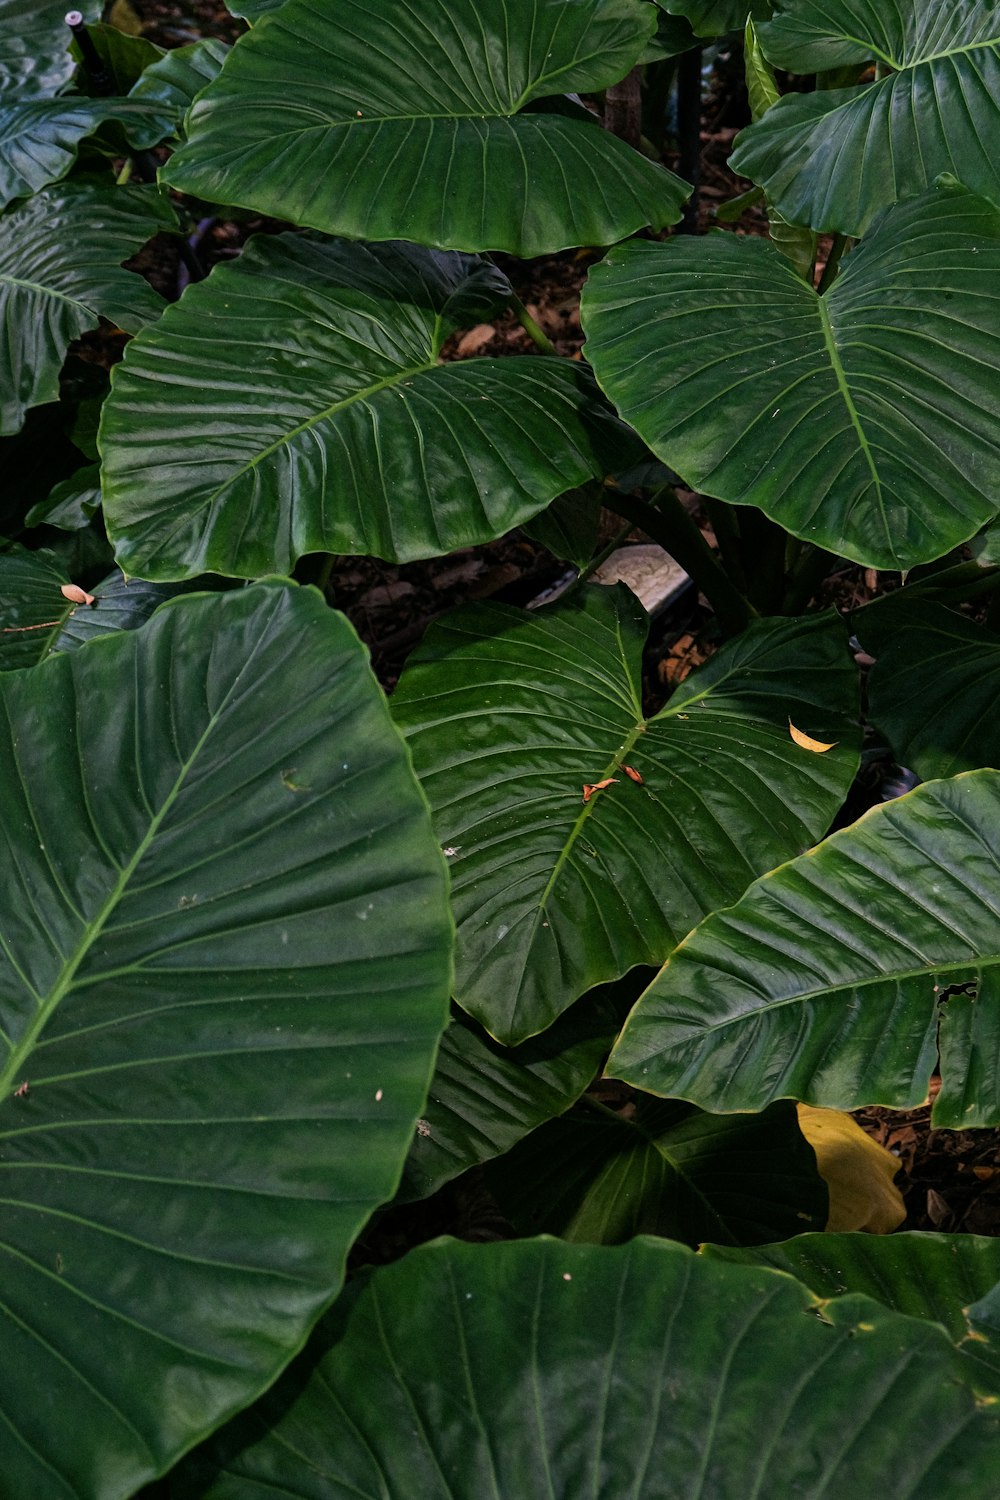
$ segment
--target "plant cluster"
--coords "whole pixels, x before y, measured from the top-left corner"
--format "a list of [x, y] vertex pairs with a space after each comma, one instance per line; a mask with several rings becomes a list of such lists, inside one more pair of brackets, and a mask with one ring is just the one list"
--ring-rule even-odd
[[[142, 1490], [180, 1500], [360, 1497], [984, 1497], [993, 1493], [1000, 1440], [1000, 1242], [968, 1235], [828, 1233], [829, 1194], [797, 1107], [915, 1106], [940, 1074], [933, 1120], [942, 1127], [1000, 1126], [1000, 773], [992, 596], [1000, 580], [998, 10], [993, 0], [753, 0], [608, 0], [243, 0], [246, 35], [163, 51], [83, 7], [70, 49], [60, 0], [0, 0], [0, 416], [6, 483], [0, 507], [0, 827], [5, 888], [0, 923], [0, 1495], [6, 1500], [122, 1500]], [[579, 564], [580, 581], [544, 608], [467, 603], [431, 625], [388, 699], [328, 588], [336, 555], [428, 560], [523, 526]], [[641, 81], [649, 135], [679, 56], [743, 25], [752, 121], [731, 158], [767, 211], [771, 234], [674, 235], [690, 186], [598, 122], [594, 103], [623, 80]], [[715, 612], [720, 648], [652, 714], [642, 704], [645, 613], [629, 589], [588, 583], [599, 497], [682, 562]], [[520, 1238], [484, 1245], [439, 1238], [344, 1283], [347, 1257], [376, 1211], [421, 1202], [474, 1170]], [[584, 359], [560, 358], [492, 256], [526, 257], [608, 247], [583, 290]], [[539, 348], [525, 359], [441, 358], [451, 337], [513, 307]], [[921, 783], [851, 822], [863, 739]], [[899, 583], [848, 617], [818, 605], [824, 578], [847, 561]], [[196, 246], [206, 218], [281, 221], [200, 279]], [[127, 262], [156, 234], [179, 242], [189, 284], [170, 303]], [[677, 489], [696, 491], [718, 546], [708, 544]], [[85, 333], [100, 326], [115, 361], [88, 359]]]

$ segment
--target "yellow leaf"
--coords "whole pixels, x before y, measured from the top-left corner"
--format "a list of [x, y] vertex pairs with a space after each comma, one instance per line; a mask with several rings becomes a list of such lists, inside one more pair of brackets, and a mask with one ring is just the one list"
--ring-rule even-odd
[[862, 1231], [889, 1234], [900, 1226], [906, 1215], [902, 1195], [892, 1182], [901, 1165], [892, 1155], [865, 1133], [849, 1114], [799, 1103], [797, 1107], [800, 1128], [816, 1153], [818, 1169], [829, 1189], [828, 1232]]
[[818, 754], [824, 753], [835, 747], [838, 742], [823, 742], [810, 737], [796, 727], [789, 718], [789, 732], [793, 742], [803, 748]]

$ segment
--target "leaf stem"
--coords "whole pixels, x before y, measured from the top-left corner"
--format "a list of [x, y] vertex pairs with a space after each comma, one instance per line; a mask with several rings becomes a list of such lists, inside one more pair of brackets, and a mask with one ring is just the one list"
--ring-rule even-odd
[[533, 342], [543, 354], [561, 358], [559, 352], [529, 311], [518, 295], [513, 291], [510, 304], [522, 328], [526, 331]]
[[817, 288], [818, 295], [823, 295], [836, 277], [842, 255], [852, 242], [849, 236], [837, 233], [833, 237], [832, 245]]

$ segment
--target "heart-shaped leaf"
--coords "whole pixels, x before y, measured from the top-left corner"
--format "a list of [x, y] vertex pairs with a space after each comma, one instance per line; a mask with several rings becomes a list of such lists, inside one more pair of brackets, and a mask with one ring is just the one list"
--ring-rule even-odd
[[444, 871], [423, 801], [358, 639], [315, 593], [275, 579], [257, 587], [168, 602], [146, 625], [1, 679], [0, 836], [8, 889], [0, 953], [0, 1173], [4, 1206], [2, 1321], [0, 1328], [5, 1487], [11, 1495], [123, 1500], [271, 1382], [340, 1285], [347, 1248], [374, 1207], [392, 1196], [422, 1103], [446, 1012], [450, 937]]
[[521, 1233], [551, 1233], [569, 1241], [615, 1244], [645, 1233], [663, 1235], [695, 1246], [708, 1240], [724, 1244], [755, 1244], [825, 1227], [829, 1197], [813, 1151], [797, 1124], [795, 1106], [783, 1101], [754, 1116], [708, 1114], [683, 1103], [640, 1095], [627, 1117], [588, 1100], [557, 1119], [551, 1119], [488, 1167], [485, 1182], [505, 1215]]
[[912, 1500], [993, 1493], [1000, 1428], [994, 1401], [979, 1394], [994, 1377], [956, 1348], [943, 1329], [857, 1296], [822, 1302], [787, 1274], [704, 1259], [667, 1240], [639, 1239], [620, 1247], [573, 1245], [545, 1239], [481, 1246], [438, 1240], [352, 1285], [321, 1326], [303, 1357], [265, 1399], [194, 1458], [176, 1482], [177, 1500], [248, 1500], [249, 1495], [295, 1495], [298, 1500], [349, 1500], [361, 1496], [420, 1496], [422, 1500], [480, 1500], [484, 1497], [605, 1495], [611, 1500], [746, 1500], [753, 1495], [812, 1500], [883, 1495]]
[[[827, 829], [858, 765], [857, 676], [844, 645], [844, 626], [831, 616], [758, 622], [682, 685], [663, 711], [647, 721], [641, 706], [641, 658], [648, 617], [627, 588], [590, 587], [538, 614], [501, 605], [475, 605], [455, 611], [431, 628], [411, 658], [392, 699], [392, 712], [408, 740], [452, 873], [452, 898], [458, 926], [455, 998], [495, 1036], [511, 1045], [546, 1028], [579, 994], [640, 964], [656, 964], [708, 912], [735, 899], [757, 874], [807, 847]], [[788, 720], [840, 743], [822, 757], [794, 744]]]
[[653, 1093], [685, 1098], [713, 1110], [761, 1109], [776, 1098], [791, 1097], [846, 1110], [873, 1103], [910, 1108], [924, 1101], [939, 1048], [942, 1085], [932, 1113], [936, 1124], [953, 1127], [1000, 1124], [1000, 1074], [997, 1045], [1000, 1017], [1000, 772], [978, 771], [930, 784], [866, 814], [857, 824], [756, 882], [733, 907], [710, 916], [679, 946], [637, 1004], [608, 1063], [609, 1072]]
[[996, 5], [983, 0], [911, 0], [891, 7], [867, 0], [786, 0], [775, 19], [757, 30], [765, 54], [774, 65], [799, 74], [874, 61], [880, 66], [875, 80], [858, 86], [789, 94], [738, 137], [731, 163], [733, 170], [762, 184], [778, 211], [793, 223], [806, 223], [819, 230], [861, 235], [885, 205], [923, 193], [941, 173], [957, 174], [968, 188], [996, 201], [1000, 195], [1000, 172], [990, 142], [998, 127], [997, 97], [1000, 92], [1000, 26]]
[[177, 220], [167, 198], [152, 187], [105, 188], [86, 183], [72, 183], [44, 191], [0, 219], [0, 433], [16, 433], [28, 408], [57, 399], [60, 372], [69, 342], [104, 317], [130, 333], [158, 315], [166, 303], [141, 276], [120, 268], [157, 230], [175, 228]]
[[127, 573], [161, 580], [210, 572], [247, 577], [290, 566], [299, 555], [315, 551], [370, 554], [396, 561], [432, 556], [494, 538], [533, 515], [560, 493], [610, 467], [620, 430], [580, 364], [554, 358], [439, 360], [448, 333], [494, 314], [511, 294], [507, 280], [487, 262], [413, 247], [318, 242], [289, 235], [254, 239], [234, 265], [218, 267], [128, 349], [103, 410], [100, 444], [104, 460], [105, 515], [118, 560]]
[[163, 139], [172, 129], [172, 118], [161, 107], [122, 98], [71, 97], [17, 101], [0, 110], [0, 208], [64, 178], [76, 163], [78, 144], [111, 119], [122, 125], [127, 141], [136, 148], [148, 148]]
[[233, 203], [328, 232], [375, 240], [399, 238], [461, 250], [502, 250], [529, 257], [573, 246], [609, 244], [645, 226], [660, 227], [677, 221], [688, 186], [591, 122], [524, 107], [548, 96], [601, 90], [624, 76], [638, 60], [656, 24], [656, 9], [637, 0], [577, 0], [571, 5], [542, 0], [507, 0], [503, 6], [483, 6], [479, 0], [424, 0], [417, 10], [406, 0], [340, 0], [336, 7], [317, 7], [308, 0], [287, 0], [236, 46], [218, 78], [195, 102], [187, 123], [188, 139], [163, 172], [170, 185], [214, 202]]
[[603, 388], [655, 452], [694, 488], [732, 503], [756, 505], [793, 534], [875, 568], [904, 568], [941, 556], [997, 514], [999, 397], [982, 376], [1000, 361], [995, 285], [1000, 269], [1000, 210], [960, 188], [941, 188], [890, 210], [850, 256], [827, 295], [820, 296], [761, 238], [720, 234], [698, 242], [636, 243], [615, 249], [591, 274], [581, 303], [587, 355]]

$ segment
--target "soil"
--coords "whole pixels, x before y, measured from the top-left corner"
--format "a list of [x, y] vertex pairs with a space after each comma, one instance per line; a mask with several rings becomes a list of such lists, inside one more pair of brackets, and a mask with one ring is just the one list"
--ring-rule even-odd
[[[431, 621], [458, 603], [490, 597], [524, 605], [564, 574], [567, 565], [520, 531], [489, 544], [416, 564], [394, 565], [367, 558], [343, 557], [323, 566], [323, 579], [336, 606], [346, 613], [371, 651], [375, 671], [390, 692], [406, 659]], [[949, 1131], [931, 1127], [929, 1105], [908, 1112], [872, 1107], [855, 1113], [862, 1126], [900, 1160], [900, 1187], [908, 1210], [904, 1228], [1000, 1235], [1000, 1130]], [[509, 1231], [473, 1177], [462, 1186], [451, 1185], [425, 1203], [392, 1213], [357, 1247], [360, 1260], [393, 1258], [419, 1239], [445, 1232], [472, 1238], [504, 1237]], [[525, 262], [496, 257], [524, 304], [561, 355], [577, 356], [584, 340], [579, 321], [579, 292], [597, 252], [576, 251]], [[751, 186], [732, 176], [726, 165], [734, 136], [749, 118], [741, 78], [723, 57], [703, 99], [698, 226], [702, 232], [718, 225], [717, 208]], [[660, 622], [654, 651], [646, 665], [646, 695], [651, 707], [663, 702], [675, 685], [716, 647], [708, 612], [691, 590]], [[116, 0], [130, 10], [146, 37], [167, 48], [210, 35], [232, 43], [246, 28], [217, 0]], [[446, 352], [451, 356], [541, 357], [512, 311], [487, 324], [465, 331]], [[239, 253], [249, 234], [275, 232], [286, 226], [257, 217], [244, 222], [203, 221], [196, 236], [196, 252], [204, 270]], [[177, 297], [190, 273], [179, 260], [176, 239], [161, 235], [132, 262], [168, 300]], [[850, 611], [882, 590], [885, 582], [866, 570], [844, 564], [826, 580], [815, 603]], [[864, 772], [848, 809], [850, 817], [894, 792], [892, 778], [897, 770], [876, 757]], [[84, 336], [77, 347], [84, 359], [108, 367], [121, 357], [123, 339], [107, 330]], [[766, 234], [766, 216], [761, 206], [751, 206], [728, 232]], [[299, 568], [303, 580], [316, 581], [321, 560], [309, 558]], [[711, 533], [694, 495], [682, 495], [710, 539]], [[601, 535], [610, 539], [622, 522], [605, 511]], [[677, 169], [677, 156], [666, 153], [666, 164]], [[639, 530], [627, 540], [647, 541]]]

